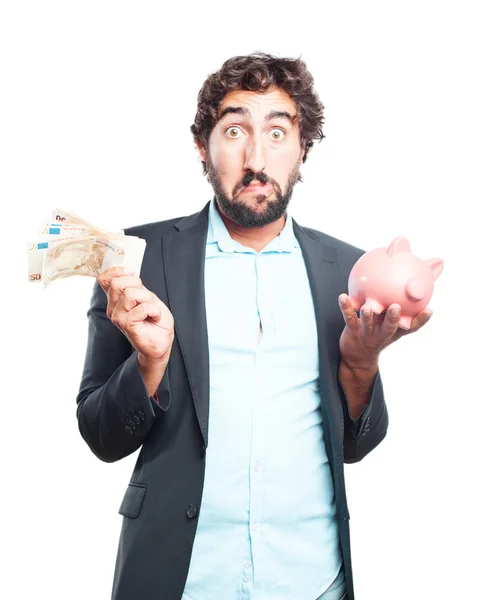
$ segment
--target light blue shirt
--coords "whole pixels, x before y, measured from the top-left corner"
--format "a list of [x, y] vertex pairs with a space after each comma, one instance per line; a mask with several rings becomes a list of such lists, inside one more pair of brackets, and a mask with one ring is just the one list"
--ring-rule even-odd
[[294, 234], [291, 217], [287, 214], [284, 230], [259, 252], [232, 239], [224, 224], [214, 199], [210, 202], [205, 264], [205, 294], [210, 365], [209, 442], [206, 454], [205, 483], [187, 581], [183, 600], [316, 600], [334, 581], [340, 570], [342, 562], [331, 472], [324, 444], [320, 396], [318, 387], [319, 369], [318, 341], [313, 301], [301, 249]]

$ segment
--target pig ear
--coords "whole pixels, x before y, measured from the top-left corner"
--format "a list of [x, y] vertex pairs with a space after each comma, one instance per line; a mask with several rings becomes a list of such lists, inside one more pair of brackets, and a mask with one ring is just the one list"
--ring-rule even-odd
[[389, 247], [387, 252], [390, 257], [392, 257], [397, 254], [401, 252], [407, 252], [411, 253], [411, 249], [408, 240], [403, 236], [397, 236], [391, 243]]
[[444, 267], [444, 263], [441, 259], [437, 258], [433, 258], [424, 261], [429, 268], [431, 269], [434, 280], [438, 280], [437, 279], [441, 273]]

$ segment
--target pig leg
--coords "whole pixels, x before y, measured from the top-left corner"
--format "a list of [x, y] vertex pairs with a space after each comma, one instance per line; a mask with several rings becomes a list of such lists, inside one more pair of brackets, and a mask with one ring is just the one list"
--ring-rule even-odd
[[406, 330], [409, 330], [411, 326], [411, 323], [413, 319], [413, 317], [404, 315], [400, 317], [399, 322], [399, 327]]
[[350, 297], [352, 305], [356, 312], [358, 312], [360, 309], [363, 303], [362, 300], [363, 299], [361, 296], [357, 295], [351, 295]]
[[374, 314], [378, 315], [385, 311], [386, 309], [385, 305], [376, 300], [371, 298], [367, 298], [365, 304], [371, 308]]

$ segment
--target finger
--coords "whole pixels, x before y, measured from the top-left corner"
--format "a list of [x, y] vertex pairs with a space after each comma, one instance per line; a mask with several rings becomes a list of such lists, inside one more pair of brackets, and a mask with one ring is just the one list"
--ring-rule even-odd
[[129, 275], [134, 275], [135, 271], [131, 268], [121, 267], [112, 267], [107, 269], [98, 276], [97, 281], [102, 288], [107, 294], [112, 278]]
[[112, 309], [112, 315], [111, 317], [112, 321], [123, 321], [127, 313], [129, 312], [139, 304], [143, 302], [155, 302], [156, 296], [151, 291], [144, 287], [140, 288], [132, 287], [127, 287], [120, 296], [118, 301]]
[[161, 320], [162, 308], [159, 304], [144, 301], [139, 304], [129, 311], [126, 317], [125, 324], [126, 330], [130, 329], [139, 323], [141, 323], [148, 318], [155, 324], [159, 324], [160, 320]]
[[409, 333], [414, 332], [418, 330], [422, 327], [429, 321], [432, 316], [433, 312], [431, 309], [425, 309], [413, 318], [410, 329], [409, 328]]
[[399, 322], [401, 315], [401, 308], [399, 304], [393, 302], [389, 307], [380, 330], [380, 338], [382, 342], [385, 342], [391, 338], [397, 331], [399, 326]]
[[108, 312], [112, 313], [122, 294], [128, 289], [140, 289], [144, 287], [140, 278], [132, 276], [119, 276], [111, 279], [107, 292], [108, 299], [107, 316]]
[[[360, 333], [361, 329], [361, 325], [351, 300], [347, 294], [341, 294], [338, 299], [340, 308], [343, 314], [343, 317], [346, 325], [352, 332], [356, 334]], [[344, 299], [344, 303], [342, 302]]]
[[363, 334], [366, 343], [372, 340], [374, 336], [375, 324], [374, 314], [371, 308], [366, 304], [361, 307], [360, 316], [360, 321]]
[[[118, 304], [112, 317], [112, 322], [125, 334], [131, 333], [139, 323], [141, 323], [151, 314], [152, 318], [157, 322], [161, 316], [161, 307], [155, 308], [152, 307], [156, 306], [153, 302], [142, 301], [137, 304], [128, 310], [124, 309], [118, 309]], [[131, 339], [129, 338], [131, 343], [133, 343]]]

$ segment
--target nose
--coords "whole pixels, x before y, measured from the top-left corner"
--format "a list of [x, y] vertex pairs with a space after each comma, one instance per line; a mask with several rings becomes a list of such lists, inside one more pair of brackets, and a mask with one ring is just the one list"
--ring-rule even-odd
[[262, 172], [265, 168], [265, 155], [261, 139], [255, 139], [251, 138], [251, 141], [249, 141], [245, 148], [245, 155], [244, 170], [250, 170], [256, 173]]

